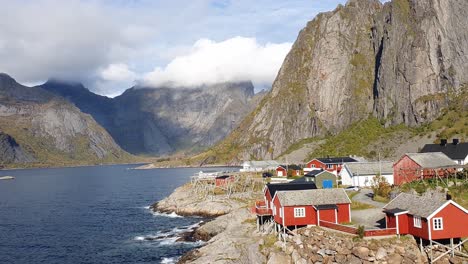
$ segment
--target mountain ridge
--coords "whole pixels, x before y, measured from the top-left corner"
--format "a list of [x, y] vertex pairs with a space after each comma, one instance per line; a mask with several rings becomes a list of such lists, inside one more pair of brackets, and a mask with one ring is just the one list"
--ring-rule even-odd
[[411, 127], [416, 127], [434, 121], [444, 109], [450, 106], [450, 97], [460, 93], [468, 79], [468, 58], [468, 33], [464, 30], [468, 25], [468, 19], [462, 12], [468, 9], [468, 3], [459, 1], [447, 2], [442, 1], [394, 0], [383, 4], [374, 0], [353, 0], [329, 12], [319, 14], [302, 29], [290, 52], [286, 57], [270, 91], [251, 116], [243, 120], [238, 129], [204, 155], [223, 156], [226, 160], [269, 159], [278, 157], [294, 143], [304, 139], [337, 134], [358, 121], [374, 117], [385, 127], [401, 124]]

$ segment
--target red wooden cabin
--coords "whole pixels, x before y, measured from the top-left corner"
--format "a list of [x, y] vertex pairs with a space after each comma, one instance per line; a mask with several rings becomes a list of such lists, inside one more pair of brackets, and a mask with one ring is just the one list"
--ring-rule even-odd
[[351, 210], [350, 206], [351, 202], [344, 189], [315, 189], [313, 190], [281, 191], [277, 191], [273, 198], [273, 203], [272, 212], [275, 222], [281, 225], [286, 226], [320, 225], [319, 222], [324, 221], [334, 223], [342, 223], [351, 221]]
[[296, 165], [279, 165], [276, 169], [276, 173], [278, 177], [287, 177], [288, 175], [288, 170], [290, 175], [291, 176], [301, 176], [302, 174], [302, 168]]
[[312, 160], [307, 163], [306, 167], [310, 169], [321, 169], [326, 170], [330, 172], [339, 173], [341, 170], [343, 163], [356, 162], [356, 160], [350, 157], [333, 157], [331, 158], [317, 158]]
[[281, 165], [277, 167], [276, 170], [276, 175], [279, 177], [287, 177], [287, 171], [286, 166]]
[[223, 175], [224, 176], [219, 176], [215, 178], [215, 182], [216, 186], [224, 186], [228, 184], [230, 182], [234, 181], [234, 177], [233, 176]]
[[397, 234], [409, 234], [427, 240], [433, 240], [468, 237], [468, 210], [459, 205], [455, 202], [451, 200], [443, 200], [428, 196], [421, 196], [404, 193], [401, 193], [383, 208], [386, 215], [386, 222], [387, 228], [397, 228]]
[[311, 182], [305, 183], [284, 183], [270, 184], [266, 184], [264, 190], [263, 189], [264, 195], [264, 201], [257, 201], [255, 207], [255, 211], [257, 215], [272, 215], [271, 209], [273, 204], [272, 201], [273, 196], [275, 195], [277, 191], [303, 190], [317, 189], [315, 183]]
[[457, 165], [456, 163], [444, 154], [440, 152], [435, 152], [431, 153], [407, 153], [403, 156], [393, 165], [394, 175], [394, 184], [399, 185], [421, 179], [433, 178], [438, 176], [441, 177], [446, 177], [449, 173], [454, 172]]

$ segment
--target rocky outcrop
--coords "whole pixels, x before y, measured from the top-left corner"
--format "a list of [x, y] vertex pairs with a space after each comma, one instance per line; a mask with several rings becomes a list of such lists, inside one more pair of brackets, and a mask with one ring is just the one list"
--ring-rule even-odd
[[268, 159], [277, 157], [294, 143], [302, 139], [338, 133], [357, 121], [375, 116], [385, 125], [404, 124], [410, 126], [416, 126], [435, 119], [450, 102], [449, 98], [458, 94], [468, 79], [468, 33], [465, 29], [468, 25], [468, 16], [464, 13], [468, 8], [468, 1], [414, 0], [394, 0], [383, 4], [377, 0], [350, 0], [345, 6], [339, 5], [334, 11], [319, 14], [301, 30], [295, 43], [284, 61], [270, 92], [251, 115], [244, 119], [237, 130], [218, 146], [218, 152], [222, 152], [224, 146], [231, 146], [232, 158], [245, 159]]
[[83, 164], [107, 162], [115, 162], [127, 160], [130, 156], [120, 149], [109, 134], [90, 116], [83, 113], [73, 105], [49, 92], [38, 87], [27, 87], [19, 84], [12, 78], [5, 74], [0, 74], [0, 129], [9, 136], [2, 137], [4, 149], [10, 154], [10, 162], [22, 163], [34, 161], [43, 164], [65, 165], [72, 164]]
[[120, 146], [131, 153], [161, 155], [180, 151], [195, 152], [213, 145], [229, 134], [247, 114], [252, 111], [262, 97], [264, 93], [254, 94], [254, 88], [251, 82], [224, 83], [194, 88], [154, 88], [136, 87], [129, 89], [116, 98], [109, 98], [92, 93], [80, 84], [68, 83], [52, 80], [39, 87], [59, 95], [72, 102], [84, 112], [93, 116], [96, 121], [106, 129]]
[[0, 132], [0, 164], [19, 163], [24, 163], [33, 162], [35, 159], [29, 153], [25, 152], [19, 144], [10, 135]]

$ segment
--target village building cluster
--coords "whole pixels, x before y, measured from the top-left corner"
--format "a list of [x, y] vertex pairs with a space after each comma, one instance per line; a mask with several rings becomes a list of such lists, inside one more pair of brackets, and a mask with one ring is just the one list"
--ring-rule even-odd
[[[253, 210], [257, 217], [258, 226], [268, 222], [274, 223], [275, 231], [279, 233], [305, 226], [320, 226], [356, 234], [358, 229], [350, 224], [353, 218], [352, 203], [346, 190], [337, 186], [349, 186], [354, 190], [371, 186], [376, 175], [382, 176], [389, 185], [400, 185], [414, 181], [433, 178], [443, 179], [449, 175], [465, 168], [468, 163], [468, 143], [461, 143], [455, 139], [450, 143], [443, 139], [440, 144], [429, 144], [424, 146], [419, 153], [407, 153], [395, 161], [360, 161], [355, 157], [337, 157], [315, 158], [303, 165], [286, 165], [273, 161], [244, 163], [243, 171], [274, 171], [272, 181], [266, 184], [263, 190], [263, 200], [257, 201]], [[377, 230], [364, 230], [364, 236], [404, 235], [411, 234], [422, 243], [438, 243], [442, 240], [449, 240], [452, 250], [467, 241], [468, 233], [468, 210], [447, 197], [400, 193], [381, 209], [385, 216], [385, 228]], [[289, 177], [290, 181], [275, 183], [275, 179], [283, 179]], [[454, 241], [460, 244], [454, 246]], [[270, 176], [264, 173], [264, 177]]]

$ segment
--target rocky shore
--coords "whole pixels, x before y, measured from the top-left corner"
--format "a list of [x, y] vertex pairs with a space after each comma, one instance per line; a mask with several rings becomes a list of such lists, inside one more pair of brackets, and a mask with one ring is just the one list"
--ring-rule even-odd
[[[192, 250], [180, 258], [178, 263], [192, 263], [196, 264], [215, 263], [219, 264], [232, 263], [302, 264], [315, 263], [352, 263], [356, 264], [365, 263], [428, 263], [427, 253], [420, 251], [414, 238], [407, 236], [399, 238], [393, 237], [374, 239], [360, 239], [355, 236], [319, 227], [300, 228], [286, 236], [286, 242], [278, 241], [278, 235], [273, 234], [272, 226], [265, 228], [260, 232], [256, 228], [256, 217], [249, 211], [254, 197], [261, 197], [261, 192], [238, 192], [229, 196], [224, 194], [208, 195], [197, 192], [190, 183], [178, 188], [168, 197], [153, 205], [152, 210], [169, 213], [175, 212], [180, 215], [190, 216], [195, 215], [214, 218], [187, 235], [188, 239], [207, 241], [203, 247]], [[447, 256], [436, 263], [468, 263], [467, 259], [456, 257], [451, 258]]]

